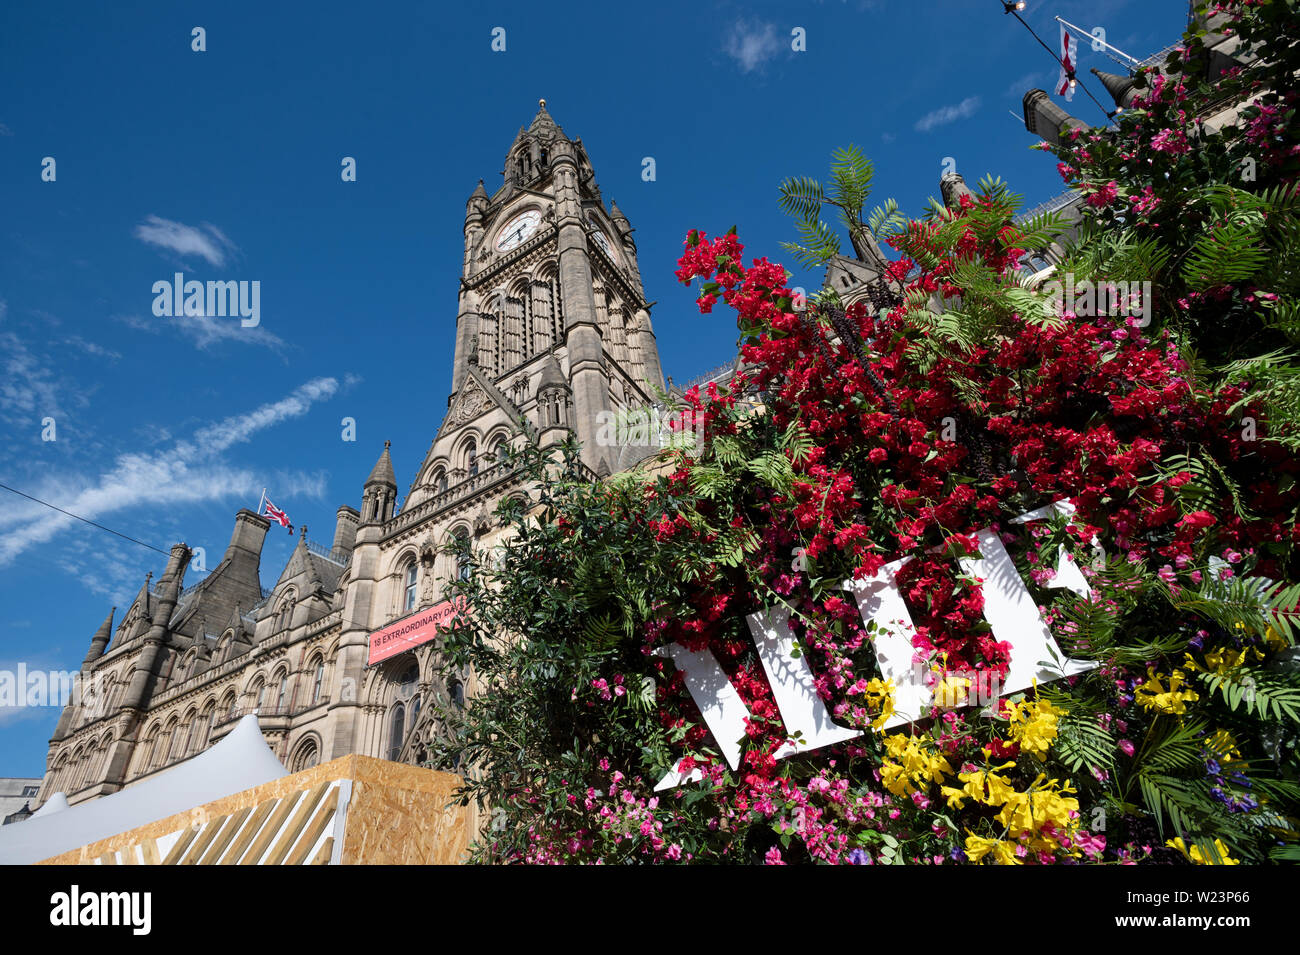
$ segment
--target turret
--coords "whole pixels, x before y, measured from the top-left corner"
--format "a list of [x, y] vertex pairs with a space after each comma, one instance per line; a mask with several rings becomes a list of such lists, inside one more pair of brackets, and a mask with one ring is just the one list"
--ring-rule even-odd
[[1048, 94], [1040, 89], [1032, 89], [1025, 94], [1023, 101], [1025, 124], [1027, 130], [1039, 136], [1053, 146], [1059, 145], [1071, 129], [1077, 128], [1086, 129], [1088, 125], [1070, 114], [1053, 102]]
[[113, 621], [116, 609], [115, 605], [94, 635], [92, 639], [88, 653], [83, 664], [83, 669], [89, 669], [103, 654], [111, 638]]
[[974, 196], [961, 174], [955, 172], [948, 172], [941, 175], [940, 189], [944, 204], [950, 208], [959, 208], [962, 196], [973, 198]]
[[570, 428], [572, 391], [560, 368], [554, 354], [548, 354], [543, 364], [542, 373], [537, 386], [539, 443], [543, 446], [561, 443]]
[[391, 519], [395, 503], [397, 487], [389, 450], [390, 442], [386, 440], [381, 454], [364, 485], [361, 521], [365, 523], [381, 523]]
[[332, 544], [332, 548], [335, 553], [341, 555], [350, 553], [354, 545], [360, 518], [359, 512], [350, 506], [344, 504], [336, 511], [336, 525]]
[[157, 588], [157, 599], [152, 616], [152, 624], [144, 638], [144, 648], [131, 675], [129, 684], [123, 702], [123, 708], [141, 710], [149, 696], [149, 690], [156, 677], [163, 647], [168, 638], [170, 618], [178, 600], [185, 570], [191, 557], [191, 551], [183, 542], [172, 546], [167, 566]]
[[1105, 72], [1092, 67], [1091, 71], [1099, 80], [1113, 99], [1118, 111], [1129, 107], [1134, 99], [1139, 95], [1135, 82], [1131, 77]]

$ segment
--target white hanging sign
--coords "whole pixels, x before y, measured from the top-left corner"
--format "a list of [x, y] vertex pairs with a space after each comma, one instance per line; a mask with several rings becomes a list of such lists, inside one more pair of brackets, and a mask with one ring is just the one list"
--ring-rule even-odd
[[[989, 528], [977, 532], [980, 558], [965, 557], [958, 561], [966, 574], [983, 579], [984, 615], [995, 639], [1011, 644], [1008, 672], [998, 689], [998, 697], [1098, 667], [1096, 662], [1065, 659], [997, 534]], [[815, 678], [805, 656], [794, 652], [796, 641], [790, 628], [788, 608], [767, 608], [746, 618], [790, 739], [774, 754], [778, 759], [858, 737], [861, 731], [835, 725], [815, 688]], [[933, 692], [926, 680], [927, 668], [913, 664], [912, 634], [916, 630], [894, 575], [911, 557], [889, 563], [870, 578], [845, 580], [843, 587], [855, 596], [864, 625], [874, 631], [873, 643], [883, 678], [895, 684], [894, 711], [882, 728], [892, 728], [921, 718], [933, 701]], [[711, 651], [691, 652], [675, 644], [658, 652], [673, 659], [732, 771], [737, 770], [748, 710]], [[1065, 588], [1086, 597], [1091, 591], [1076, 564], [1062, 551], [1055, 579], [1046, 586]], [[1049, 516], [1052, 510], [1072, 515], [1073, 505], [1064, 501], [1014, 519], [1012, 523], [1026, 523]], [[685, 775], [673, 769], [655, 786], [657, 792], [703, 776], [698, 768]]]

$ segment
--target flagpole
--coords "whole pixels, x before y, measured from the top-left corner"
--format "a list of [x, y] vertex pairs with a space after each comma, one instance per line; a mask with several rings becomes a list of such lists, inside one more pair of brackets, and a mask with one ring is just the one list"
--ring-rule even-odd
[[264, 486], [262, 493], [258, 506], [257, 511], [258, 516], [261, 516], [262, 508], [266, 495], [266, 489]]
[[1081, 38], [1086, 39], [1091, 42], [1096, 42], [1126, 58], [1132, 64], [1139, 64], [1141, 61], [1133, 57], [1096, 36], [1069, 22], [1058, 16], [1054, 18], [1064, 26], [1074, 30]]

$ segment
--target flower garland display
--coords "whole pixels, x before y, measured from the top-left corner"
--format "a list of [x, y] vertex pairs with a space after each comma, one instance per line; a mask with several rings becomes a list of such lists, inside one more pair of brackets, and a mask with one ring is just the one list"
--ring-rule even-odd
[[[448, 661], [476, 669], [483, 692], [465, 711], [448, 708], [443, 764], [460, 768], [488, 820], [475, 851], [480, 861], [927, 864], [1235, 863], [1300, 858], [1296, 577], [1300, 465], [1288, 442], [1286, 393], [1254, 359], [1286, 334], [1277, 315], [1296, 315], [1293, 288], [1266, 285], [1267, 268], [1221, 260], [1179, 275], [1196, 301], [1161, 300], [1153, 320], [1081, 313], [1024, 282], [1017, 263], [1062, 229], [1052, 216], [1017, 225], [1015, 196], [995, 181], [880, 235], [900, 256], [886, 268], [893, 303], [873, 311], [824, 296], [802, 308], [778, 263], [745, 257], [738, 235], [689, 233], [676, 276], [699, 285], [700, 312], [734, 311], [746, 372], [684, 397], [703, 448], [665, 452], [658, 468], [595, 483], [582, 478], [574, 452], [525, 454], [542, 487], [532, 509], [503, 512], [518, 531], [499, 555], [458, 584], [477, 611], [444, 637]], [[1213, 175], [1201, 167], [1198, 190], [1176, 185], [1159, 164], [1195, 163], [1208, 146], [1172, 126], [1151, 136], [1147, 113], [1111, 132], [1082, 134], [1090, 159], [1062, 147], [1067, 176], [1096, 182], [1089, 222], [1065, 264], [1079, 283], [1145, 279], [1165, 289], [1165, 272], [1132, 272], [1134, 243], [1160, 262], [1157, 240], [1115, 231], [1146, 228], [1152, 215], [1187, 227], [1173, 254], [1193, 261], [1218, 212], [1199, 208]], [[1025, 690], [1003, 692], [1015, 646], [984, 619], [985, 582], [962, 571], [986, 528], [998, 535], [1063, 654], [1092, 667], [1067, 677], [1057, 661], [1032, 661], [1055, 673]], [[787, 609], [797, 651], [835, 723], [861, 732], [849, 741], [787, 756], [792, 740], [744, 617], [769, 606]], [[842, 585], [891, 567], [910, 611], [912, 660], [933, 700], [921, 718], [889, 728], [897, 693], [876, 656], [877, 632]], [[739, 764], [731, 768], [681, 672], [664, 650], [712, 654], [747, 712]], [[1267, 140], [1272, 182], [1242, 192], [1285, 206], [1295, 198], [1290, 115], [1247, 112], [1245, 141]], [[1216, 335], [1213, 302], [1224, 320], [1256, 322], [1215, 347], [1227, 370], [1207, 367], [1201, 344]], [[1261, 226], [1280, 250], [1296, 239], [1295, 221]], [[686, 781], [655, 791], [670, 770]], [[1065, 567], [1087, 585], [1062, 586]]]

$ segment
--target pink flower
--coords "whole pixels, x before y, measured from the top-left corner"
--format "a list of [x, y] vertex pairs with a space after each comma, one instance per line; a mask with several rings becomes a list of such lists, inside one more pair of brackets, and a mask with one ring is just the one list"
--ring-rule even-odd
[[1127, 740], [1121, 740], [1118, 745], [1120, 750], [1128, 757], [1133, 757], [1135, 750], [1135, 748], [1132, 742]]
[[786, 865], [782, 858], [780, 850], [775, 845], [765, 854], [765, 865]]

